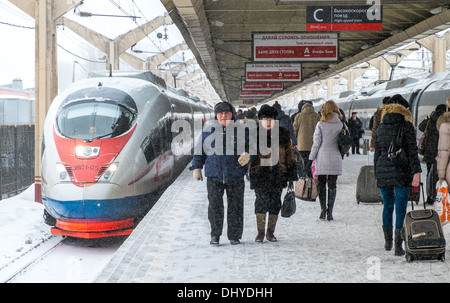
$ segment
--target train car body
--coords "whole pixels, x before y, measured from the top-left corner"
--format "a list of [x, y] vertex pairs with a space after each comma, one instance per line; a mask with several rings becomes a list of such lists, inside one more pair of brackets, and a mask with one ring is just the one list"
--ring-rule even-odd
[[[333, 99], [337, 104], [345, 113], [347, 117], [351, 117], [351, 112], [357, 112], [365, 131], [363, 138], [368, 139], [371, 135], [371, 131], [369, 127], [370, 120], [378, 107], [382, 105], [382, 101], [384, 97], [391, 96], [398, 94], [402, 95], [410, 104], [409, 108], [413, 117], [413, 124], [416, 126], [440, 104], [445, 104], [446, 100], [450, 95], [450, 72], [443, 72], [434, 74], [422, 79], [410, 77], [384, 82], [373, 87], [365, 88], [360, 91], [350, 91], [341, 93], [338, 99]], [[320, 107], [323, 102], [319, 103], [314, 103], [315, 110], [319, 111]], [[417, 137], [420, 138], [422, 134], [417, 128]]]
[[[56, 225], [50, 230], [54, 234], [86, 238], [93, 238], [126, 235], [130, 234], [138, 220], [151, 208], [160, 194], [185, 167], [190, 160], [192, 153], [174, 154], [172, 147], [172, 138], [177, 135], [170, 130], [173, 122], [180, 119], [188, 121], [193, 131], [194, 119], [204, 121], [212, 117], [212, 108], [185, 95], [181, 92], [166, 87], [150, 72], [117, 76], [90, 78], [76, 82], [55, 98], [48, 112], [44, 127], [42, 161], [42, 199], [46, 210], [50, 216], [56, 219]], [[193, 132], [190, 140], [183, 140], [184, 148], [192, 151], [194, 136]]]

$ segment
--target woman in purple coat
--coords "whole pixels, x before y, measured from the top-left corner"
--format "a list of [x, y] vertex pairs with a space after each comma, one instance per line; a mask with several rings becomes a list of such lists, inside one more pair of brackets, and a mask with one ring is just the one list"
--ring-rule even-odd
[[[318, 179], [319, 200], [321, 208], [320, 219], [326, 219], [329, 221], [333, 220], [333, 209], [336, 196], [336, 191], [337, 177], [342, 174], [342, 158], [338, 146], [338, 136], [343, 126], [347, 128], [341, 120], [341, 113], [335, 102], [330, 100], [325, 103], [321, 109], [321, 120], [317, 123], [313, 137], [313, 144], [309, 158], [311, 161], [315, 160], [315, 168]], [[327, 182], [328, 184], [328, 201], [327, 198]]]

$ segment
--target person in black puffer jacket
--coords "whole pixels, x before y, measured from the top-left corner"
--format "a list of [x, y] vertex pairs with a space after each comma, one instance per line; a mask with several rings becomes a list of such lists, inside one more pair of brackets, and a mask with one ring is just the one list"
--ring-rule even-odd
[[[446, 104], [441, 104], [436, 106], [435, 110], [420, 123], [418, 127], [420, 131], [424, 132], [427, 128], [427, 136], [424, 143], [426, 147], [425, 151], [423, 155], [423, 160], [427, 166], [427, 199], [426, 203], [432, 205], [433, 205], [436, 197], [436, 192], [435, 185], [438, 179], [436, 164], [437, 165], [436, 159], [438, 152], [439, 131], [436, 127], [437, 120], [446, 110]], [[436, 169], [432, 170], [434, 164]], [[428, 186], [429, 182], [430, 182], [432, 186]], [[436, 182], [432, 182], [433, 179]]]
[[351, 149], [352, 149], [352, 154], [360, 154], [359, 147], [359, 139], [362, 138], [362, 133], [361, 131], [363, 130], [361, 121], [357, 116], [357, 112], [352, 112], [352, 114], [350, 118], [347, 122], [347, 123], [351, 137], [352, 137], [353, 141]]
[[[378, 127], [375, 137], [375, 144], [374, 163], [375, 175], [383, 200], [383, 230], [385, 238], [385, 250], [392, 250], [393, 212], [395, 207], [396, 212], [395, 231], [395, 255], [402, 255], [405, 253], [402, 246], [401, 230], [406, 212], [411, 185], [418, 186], [420, 182], [421, 167], [417, 151], [416, 132], [412, 123], [412, 117], [411, 112], [407, 109], [408, 103], [400, 94], [392, 97], [384, 107], [382, 112], [381, 123]], [[402, 166], [394, 163], [388, 156], [388, 151], [391, 141], [397, 136], [400, 126], [403, 126], [403, 134], [402, 141], [408, 160], [408, 165]]]

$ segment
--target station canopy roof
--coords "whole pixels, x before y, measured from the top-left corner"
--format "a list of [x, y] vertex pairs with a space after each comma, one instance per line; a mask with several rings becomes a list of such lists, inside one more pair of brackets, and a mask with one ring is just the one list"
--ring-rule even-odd
[[[388, 0], [354, 1], [320, 0], [313, 1], [291, 0], [160, 0], [167, 10], [214, 88], [222, 100], [231, 102], [236, 106], [244, 104], [240, 93], [242, 82], [246, 76], [246, 64], [263, 64], [263, 71], [270, 63], [301, 65], [301, 80], [283, 82], [283, 91], [274, 91], [269, 100], [314, 82], [331, 77], [356, 65], [378, 57], [387, 52], [450, 27], [450, 12], [448, 1], [416, 0]], [[294, 59], [281, 57], [268, 62], [267, 59], [255, 58], [253, 48], [261, 44], [262, 49], [271, 50], [280, 53], [285, 44], [289, 45], [300, 40], [293, 39], [278, 43], [270, 40], [261, 42], [261, 34], [313, 34], [318, 40], [313, 39], [310, 46], [319, 50], [323, 34], [332, 34], [337, 36], [336, 59], [321, 58], [311, 61], [303, 57]], [[361, 7], [367, 7], [370, 13], [353, 10]], [[358, 19], [365, 14], [371, 21]], [[360, 30], [362, 26], [366, 26], [366, 30]], [[380, 4], [381, 10], [375, 10]], [[330, 23], [334, 26], [331, 32]], [[256, 36], [259, 40], [253, 43]]]

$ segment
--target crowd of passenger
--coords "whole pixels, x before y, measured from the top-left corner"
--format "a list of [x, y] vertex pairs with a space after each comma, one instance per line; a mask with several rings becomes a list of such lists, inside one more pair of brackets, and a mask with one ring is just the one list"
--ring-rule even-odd
[[[346, 156], [360, 154], [360, 140], [365, 131], [356, 111], [348, 118], [332, 99], [321, 106], [320, 111], [316, 112], [311, 101], [302, 100], [298, 105], [298, 111], [290, 117], [285, 113], [277, 102], [271, 106], [266, 104], [261, 106], [259, 111], [254, 107], [242, 112], [242, 108], [236, 111], [232, 105], [226, 102], [221, 102], [215, 105], [215, 117], [219, 122], [225, 143], [227, 134], [225, 130], [230, 121], [243, 120], [243, 122], [250, 120], [258, 121], [257, 143], [265, 137], [268, 149], [273, 142], [273, 125], [279, 125], [278, 148], [278, 161], [261, 166], [270, 156], [258, 146], [256, 155], [250, 155], [248, 150], [249, 132], [245, 136], [246, 148], [245, 153], [238, 153], [237, 140], [234, 141], [234, 155], [226, 154], [224, 145], [222, 154], [208, 152], [204, 144], [205, 140], [215, 129], [204, 132], [198, 144], [202, 144], [203, 154], [194, 156], [191, 167], [195, 180], [203, 180], [202, 168], [207, 179], [208, 217], [211, 227], [211, 245], [219, 244], [224, 222], [224, 203], [223, 198], [225, 191], [227, 196], [227, 236], [231, 244], [239, 244], [243, 231], [244, 188], [245, 176], [250, 180], [250, 187], [255, 193], [254, 212], [256, 216], [257, 229], [256, 242], [263, 242], [264, 238], [272, 242], [277, 240], [274, 234], [282, 203], [282, 193], [284, 188], [303, 177], [309, 177], [316, 176], [321, 220], [333, 221], [333, 209], [337, 193], [337, 179], [342, 173], [342, 165], [343, 157], [338, 146], [338, 137], [343, 127], [348, 130], [353, 142]], [[371, 137], [369, 150], [374, 153], [374, 169], [378, 187], [383, 200], [382, 227], [385, 240], [385, 249], [389, 251], [394, 247], [395, 255], [404, 255], [401, 233], [411, 187], [419, 187], [422, 169], [420, 162], [415, 129], [408, 103], [400, 94], [385, 98], [374, 114], [370, 124]], [[424, 137], [426, 148], [422, 155], [427, 168], [427, 178], [433, 185], [439, 180], [450, 181], [450, 96], [444, 103], [439, 105], [418, 125], [419, 131], [428, 134]], [[403, 162], [391, 159], [388, 151], [394, 139], [400, 135], [405, 158]], [[436, 190], [428, 190], [426, 203], [433, 204], [436, 197]], [[261, 133], [259, 127], [264, 129]]]

